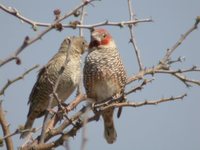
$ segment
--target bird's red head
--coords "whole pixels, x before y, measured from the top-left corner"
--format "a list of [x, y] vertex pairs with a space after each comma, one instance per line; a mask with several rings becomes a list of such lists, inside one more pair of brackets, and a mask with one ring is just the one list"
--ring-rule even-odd
[[89, 47], [90, 48], [96, 47], [109, 45], [111, 40], [112, 40], [112, 37], [107, 30], [103, 29], [94, 29], [91, 34], [91, 41]]

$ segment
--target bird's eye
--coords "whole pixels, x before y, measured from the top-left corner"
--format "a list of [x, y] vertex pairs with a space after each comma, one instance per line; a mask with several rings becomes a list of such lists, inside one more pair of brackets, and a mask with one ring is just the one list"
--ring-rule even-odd
[[82, 42], [82, 45], [85, 45], [85, 42]]
[[106, 38], [107, 35], [105, 34], [101, 35], [104, 37], [102, 38]]

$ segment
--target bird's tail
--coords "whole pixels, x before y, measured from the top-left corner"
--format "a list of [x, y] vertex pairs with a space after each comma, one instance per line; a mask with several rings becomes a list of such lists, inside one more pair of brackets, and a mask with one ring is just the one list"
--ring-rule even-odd
[[[28, 117], [24, 127], [24, 130], [28, 130], [32, 128], [34, 121], [35, 120]], [[20, 137], [21, 138], [25, 138], [29, 135], [30, 131], [26, 131], [22, 133]]]
[[114, 109], [112, 108], [110, 109], [105, 110], [102, 114], [104, 121], [104, 134], [106, 141], [110, 144], [114, 143], [116, 141], [117, 135], [114, 125], [113, 116]]

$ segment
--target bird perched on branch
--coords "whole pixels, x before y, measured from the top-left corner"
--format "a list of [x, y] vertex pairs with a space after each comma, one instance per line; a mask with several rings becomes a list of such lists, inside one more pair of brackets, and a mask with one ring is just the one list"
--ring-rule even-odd
[[[29, 97], [28, 105], [29, 104], [30, 104], [29, 113], [28, 111], [27, 120], [24, 129], [31, 129], [35, 119], [40, 117], [44, 115], [46, 110], [47, 109], [50, 98], [50, 96], [53, 92], [53, 88], [59, 77], [60, 79], [57, 88], [56, 93], [58, 97], [61, 102], [64, 102], [73, 92], [79, 83], [80, 79], [81, 71], [80, 63], [81, 59], [81, 56], [84, 52], [87, 46], [87, 44], [83, 37], [76, 37], [72, 36], [74, 37], [69, 37], [64, 40], [61, 45], [59, 50], [47, 64], [47, 65], [40, 70], [37, 80], [35, 84]], [[54, 98], [52, 103], [52, 107], [54, 107], [58, 105], [58, 101]], [[27, 136], [29, 132], [25, 132], [20, 136], [23, 138]], [[61, 68], [64, 68], [64, 71], [60, 75]]]
[[[103, 101], [109, 98], [115, 98], [123, 95], [126, 82], [126, 73], [123, 65], [119, 55], [117, 47], [112, 37], [109, 32], [104, 29], [94, 29], [91, 33], [91, 41], [89, 45], [88, 54], [85, 61], [84, 72], [84, 84], [88, 98], [92, 99], [94, 103]], [[104, 134], [106, 141], [110, 144], [114, 143], [117, 137], [117, 134], [114, 125], [113, 118], [114, 108], [110, 108], [103, 111], [102, 115], [104, 122]]]

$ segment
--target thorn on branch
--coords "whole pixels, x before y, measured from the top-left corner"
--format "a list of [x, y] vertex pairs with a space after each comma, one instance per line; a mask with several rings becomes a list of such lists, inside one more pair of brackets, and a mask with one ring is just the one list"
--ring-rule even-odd
[[197, 28], [198, 25], [200, 21], [200, 16], [197, 16], [196, 18], [195, 27]]
[[133, 39], [131, 38], [129, 41], [129, 43], [133, 43]]
[[196, 70], [197, 68], [198, 67], [194, 65], [191, 69], [192, 70]]
[[29, 36], [26, 36], [24, 40], [23, 46], [24, 45], [28, 45], [30, 39]]

